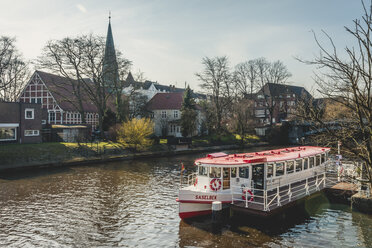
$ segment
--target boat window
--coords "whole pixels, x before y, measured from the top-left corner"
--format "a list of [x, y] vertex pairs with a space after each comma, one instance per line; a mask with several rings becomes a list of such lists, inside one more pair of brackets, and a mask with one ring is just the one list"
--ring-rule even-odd
[[286, 169], [287, 167], [286, 173], [289, 174], [294, 172], [294, 161], [289, 161], [287, 162], [287, 166]]
[[210, 167], [210, 173], [209, 177], [212, 178], [220, 178], [221, 176], [221, 168], [215, 167]]
[[296, 172], [303, 170], [302, 169], [302, 162], [303, 164], [302, 159], [297, 159], [296, 162]]
[[317, 155], [316, 158], [316, 166], [319, 166], [321, 162], [321, 160], [320, 155]]
[[325, 161], [325, 154], [321, 154], [321, 163], [324, 163]]
[[208, 169], [207, 171], [208, 168], [203, 166], [199, 166], [199, 173], [197, 173], [201, 176], [207, 176], [207, 175]]
[[276, 172], [275, 176], [280, 176], [284, 175], [284, 163], [282, 162], [278, 163], [276, 163]]
[[310, 167], [308, 168], [313, 168], [315, 163], [314, 162], [315, 157], [309, 157], [309, 161], [311, 161], [309, 163]]
[[304, 165], [304, 170], [308, 169], [308, 158], [304, 158], [304, 163], [303, 161]]
[[232, 167], [231, 170], [231, 177], [234, 178], [236, 177], [236, 173], [237, 169], [236, 167]]
[[267, 164], [267, 178], [269, 178], [273, 176], [273, 170], [274, 164]]
[[249, 168], [247, 167], [239, 167], [239, 177], [242, 178], [249, 178]]

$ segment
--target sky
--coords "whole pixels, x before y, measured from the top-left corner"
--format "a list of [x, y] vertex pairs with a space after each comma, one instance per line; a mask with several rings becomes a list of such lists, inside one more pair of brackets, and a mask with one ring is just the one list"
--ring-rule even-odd
[[166, 85], [184, 86], [185, 82], [198, 91], [202, 90], [194, 73], [204, 70], [201, 62], [203, 57], [228, 56], [232, 68], [237, 64], [248, 60], [263, 57], [270, 61], [281, 60], [292, 74], [289, 82], [293, 85], [299, 85], [316, 94], [313, 78], [315, 68], [298, 61], [294, 58], [311, 59], [320, 52], [314, 40], [312, 30], [318, 35], [321, 42], [327, 42], [321, 30], [326, 31], [334, 40], [338, 48], [342, 49], [347, 45], [352, 43], [352, 38], [345, 31], [344, 26], [352, 27], [352, 21], [362, 16], [362, 4], [357, 0], [231, 0], [120, 0], [116, 1], [82, 0], [78, 1], [70, 0], [59, 1], [49, 0], [0, 0], [0, 35], [16, 37], [16, 45], [25, 58], [32, 61], [38, 57], [48, 40], [54, 40], [91, 33], [106, 37], [109, 11], [111, 11], [111, 22], [115, 45], [133, 64], [132, 73], [142, 71], [147, 79]]

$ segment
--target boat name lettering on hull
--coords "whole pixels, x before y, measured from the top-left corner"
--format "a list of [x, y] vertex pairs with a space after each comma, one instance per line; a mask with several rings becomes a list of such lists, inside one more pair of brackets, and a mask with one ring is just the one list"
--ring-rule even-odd
[[216, 200], [217, 196], [215, 195], [197, 195], [196, 194], [195, 199], [200, 200]]

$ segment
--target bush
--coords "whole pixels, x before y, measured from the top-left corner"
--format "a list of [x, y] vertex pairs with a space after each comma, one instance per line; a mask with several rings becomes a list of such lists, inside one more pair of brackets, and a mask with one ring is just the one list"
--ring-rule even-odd
[[124, 147], [132, 149], [135, 151], [139, 150], [143, 150], [152, 145], [152, 141], [149, 137], [153, 134], [154, 128], [154, 124], [151, 119], [145, 118], [138, 119], [134, 118], [133, 119], [122, 124], [118, 130], [117, 135], [118, 142]]

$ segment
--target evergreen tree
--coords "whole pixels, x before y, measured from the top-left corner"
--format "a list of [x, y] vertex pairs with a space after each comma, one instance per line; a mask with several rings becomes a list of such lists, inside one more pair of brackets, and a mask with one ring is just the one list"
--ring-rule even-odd
[[181, 112], [181, 130], [183, 137], [193, 136], [192, 135], [196, 129], [197, 120], [196, 104], [192, 96], [192, 92], [189, 86], [188, 86], [184, 94], [183, 102]]

